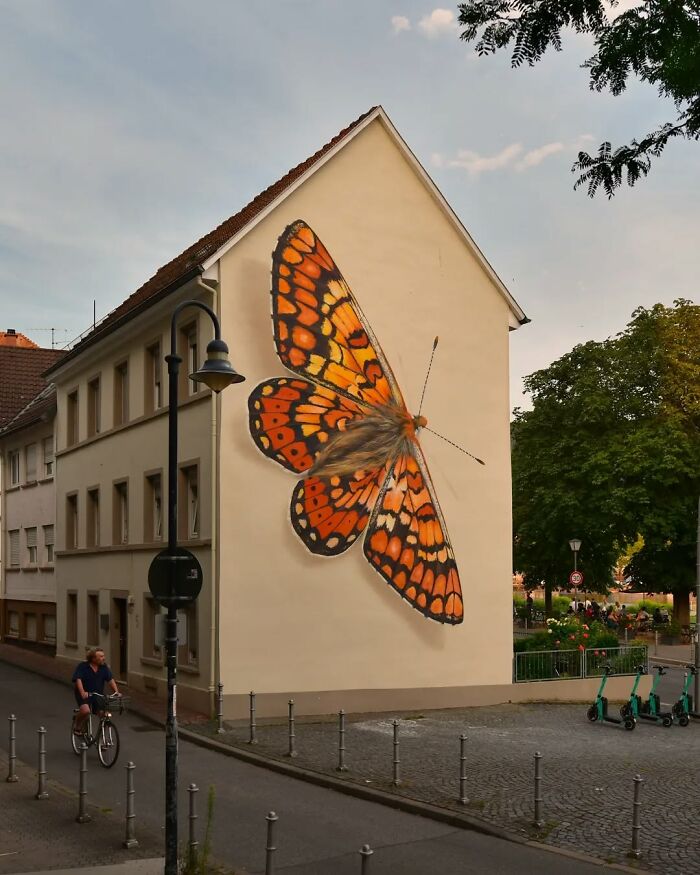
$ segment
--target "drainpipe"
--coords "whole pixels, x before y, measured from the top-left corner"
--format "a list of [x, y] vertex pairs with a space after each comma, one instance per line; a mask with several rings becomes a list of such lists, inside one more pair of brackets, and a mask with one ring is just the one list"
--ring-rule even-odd
[[[210, 704], [209, 709], [212, 715], [216, 713], [216, 686], [220, 677], [219, 642], [219, 592], [220, 568], [218, 544], [219, 540], [219, 426], [221, 401], [219, 394], [212, 393], [210, 429], [211, 447], [211, 506], [210, 510], [211, 524], [211, 544], [210, 555], [212, 584], [210, 596], [210, 630], [209, 634], [210, 654], [209, 660], [210, 665], [208, 691]], [[197, 278], [197, 286], [211, 298], [212, 308], [220, 320], [219, 296], [216, 288]]]

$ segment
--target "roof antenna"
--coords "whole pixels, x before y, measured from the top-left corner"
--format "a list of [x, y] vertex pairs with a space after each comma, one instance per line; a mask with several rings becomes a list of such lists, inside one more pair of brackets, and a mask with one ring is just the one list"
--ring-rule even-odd
[[438, 344], [439, 339], [440, 338], [436, 336], [434, 340], [431, 355], [427, 372], [420, 401], [419, 409], [418, 414], [420, 416], [428, 380], [430, 373], [436, 348]]

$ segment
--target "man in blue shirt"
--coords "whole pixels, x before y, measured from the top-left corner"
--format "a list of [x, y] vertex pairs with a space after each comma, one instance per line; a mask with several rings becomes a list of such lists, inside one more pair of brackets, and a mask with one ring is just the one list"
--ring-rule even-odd
[[95, 714], [100, 710], [89, 694], [94, 693], [103, 694], [105, 683], [108, 683], [110, 688], [114, 693], [119, 694], [119, 690], [111, 672], [105, 661], [104, 651], [100, 648], [91, 648], [86, 655], [86, 661], [78, 663], [72, 678], [74, 685], [74, 694], [79, 711], [76, 715], [74, 726], [74, 731], [79, 734], [83, 732], [88, 715], [92, 709]]

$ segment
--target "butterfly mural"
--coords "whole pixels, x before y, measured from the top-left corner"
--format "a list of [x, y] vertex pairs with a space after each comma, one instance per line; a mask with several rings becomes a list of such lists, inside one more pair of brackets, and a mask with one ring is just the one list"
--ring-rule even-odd
[[319, 238], [305, 222], [298, 219], [284, 230], [273, 253], [271, 294], [274, 343], [281, 362], [294, 376], [275, 377], [259, 384], [248, 398], [250, 432], [256, 445], [268, 457], [300, 477], [291, 497], [291, 522], [297, 534], [312, 553], [331, 557], [345, 552], [364, 532], [364, 556], [390, 586], [424, 616], [448, 625], [463, 622], [463, 606], [459, 574], [445, 524], [417, 435], [428, 420], [409, 413], [391, 368], [347, 283]]

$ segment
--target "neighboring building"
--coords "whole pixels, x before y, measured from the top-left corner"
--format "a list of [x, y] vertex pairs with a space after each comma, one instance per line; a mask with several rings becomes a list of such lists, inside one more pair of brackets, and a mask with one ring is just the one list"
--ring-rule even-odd
[[[116, 674], [137, 686], [165, 692], [159, 613], [148, 594], [147, 567], [166, 536], [167, 378], [163, 355], [169, 351], [169, 319], [178, 303], [194, 298], [208, 303], [219, 314], [233, 362], [249, 381], [215, 397], [182, 374], [179, 419], [180, 539], [203, 565], [205, 585], [196, 605], [184, 615], [180, 630], [178, 699], [207, 710], [218, 678], [224, 683], [226, 716], [245, 714], [248, 691], [255, 688], [261, 714], [283, 714], [292, 694], [301, 713], [422, 707], [509, 699], [512, 652], [511, 488], [509, 442], [508, 333], [527, 319], [380, 107], [375, 107], [232, 217], [162, 268], [49, 371], [57, 389], [57, 657], [74, 660], [87, 644], [101, 643]], [[286, 225], [303, 217], [325, 242], [368, 316], [415, 414], [433, 338], [441, 338], [424, 408], [432, 426], [486, 459], [484, 469], [428, 433], [422, 439], [456, 554], [464, 589], [465, 623], [451, 628], [427, 621], [393, 593], [365, 562], [360, 546], [328, 562], [310, 555], [298, 541], [286, 518], [294, 479], [262, 457], [249, 436], [247, 397], [260, 381], [285, 372], [274, 352], [270, 327], [270, 255]], [[199, 310], [187, 309], [177, 327], [178, 348], [188, 370], [200, 363], [212, 327]]]
[[14, 348], [39, 349], [38, 345], [22, 334], [13, 329], [7, 329], [7, 331], [0, 331], [0, 346]]
[[[53, 485], [54, 465], [53, 423], [55, 416], [55, 390], [47, 384], [41, 374], [64, 354], [60, 351], [41, 349], [23, 336], [8, 331], [0, 340], [0, 468], [2, 478], [0, 542], [3, 550], [0, 577], [0, 634], [4, 640], [55, 648], [55, 591], [53, 553], [53, 533], [55, 502]], [[21, 338], [17, 345], [5, 343], [8, 336]]]

